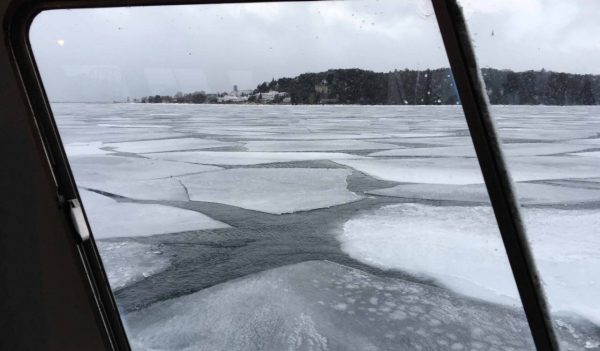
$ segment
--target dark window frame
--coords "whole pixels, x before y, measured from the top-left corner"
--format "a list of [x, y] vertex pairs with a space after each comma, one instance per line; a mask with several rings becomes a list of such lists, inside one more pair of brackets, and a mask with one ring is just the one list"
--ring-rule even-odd
[[[489, 105], [462, 11], [455, 0], [432, 0], [435, 13], [469, 129], [500, 232], [537, 350], [559, 350], [542, 286], [526, 236], [508, 169], [504, 160], [498, 136], [489, 109]], [[28, 105], [28, 120], [37, 140], [36, 149], [47, 162], [48, 178], [53, 178], [56, 189], [56, 204], [66, 221], [70, 218], [69, 200], [80, 199], [60, 138], [29, 43], [29, 28], [36, 15], [45, 10], [79, 8], [226, 3], [242, 3], [251, 1], [235, 0], [224, 1], [148, 0], [131, 0], [123, 2], [116, 0], [70, 0], [66, 1], [22, 0], [3, 0], [9, 5], [5, 8], [0, 6], [0, 13], [3, 17], [4, 44], [12, 65], [12, 69], [18, 79], [17, 87], [22, 93], [22, 98]], [[130, 347], [94, 241], [81, 239], [71, 222], [70, 228], [73, 247], [79, 258], [79, 270], [83, 280], [89, 284], [89, 295], [81, 299], [89, 298], [96, 313], [95, 321], [103, 332], [104, 346], [117, 350], [128, 350]], [[103, 345], [89, 345], [99, 349]], [[0, 171], [0, 181], [11, 180], [3, 179]], [[22, 199], [27, 202], [36, 199]]]

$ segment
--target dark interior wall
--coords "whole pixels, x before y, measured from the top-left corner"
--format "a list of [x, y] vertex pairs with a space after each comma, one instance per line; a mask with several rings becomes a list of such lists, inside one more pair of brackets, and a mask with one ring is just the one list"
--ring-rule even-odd
[[110, 348], [104, 341], [104, 332], [99, 328], [95, 305], [90, 296], [90, 287], [83, 270], [73, 234], [57, 199], [57, 190], [36, 129], [32, 114], [8, 48], [8, 26], [14, 15], [7, 15], [10, 0], [0, 0], [0, 18], [2, 22], [3, 37], [0, 46], [0, 255], [0, 350], [89, 350]]

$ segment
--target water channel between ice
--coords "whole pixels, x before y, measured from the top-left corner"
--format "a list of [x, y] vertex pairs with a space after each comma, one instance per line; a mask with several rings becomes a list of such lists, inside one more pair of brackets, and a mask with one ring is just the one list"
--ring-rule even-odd
[[[54, 104], [53, 109], [112, 287], [134, 349], [304, 350], [529, 349], [533, 346], [460, 108], [456, 106], [263, 106], [128, 104]], [[564, 348], [574, 350], [600, 348], [600, 234], [600, 107], [507, 106], [494, 108], [530, 238]]]

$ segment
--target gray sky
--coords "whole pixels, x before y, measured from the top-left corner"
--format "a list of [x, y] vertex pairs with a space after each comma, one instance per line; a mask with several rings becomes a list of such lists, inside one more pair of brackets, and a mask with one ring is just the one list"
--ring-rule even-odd
[[[30, 36], [33, 49], [48, 94], [53, 101], [111, 101], [150, 95], [203, 90], [208, 92], [230, 91], [235, 83], [242, 89], [254, 89], [260, 82], [285, 76], [292, 77], [305, 72], [316, 72], [334, 68], [360, 68], [386, 72], [395, 69], [419, 69], [448, 67], [447, 60], [430, 3], [424, 0], [373, 0], [371, 1], [175, 6], [48, 11], [38, 16], [32, 26]], [[600, 73], [600, 0], [462, 0], [481, 66], [519, 70], [542, 69], [579, 73]]]

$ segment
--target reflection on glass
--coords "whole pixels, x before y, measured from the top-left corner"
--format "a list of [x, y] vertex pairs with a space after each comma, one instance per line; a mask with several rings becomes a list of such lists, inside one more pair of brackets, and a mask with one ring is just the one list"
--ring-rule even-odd
[[586, 349], [600, 348], [600, 305], [596, 299], [600, 294], [600, 164], [597, 151], [600, 143], [600, 69], [596, 61], [600, 54], [599, 27], [596, 18], [600, 12], [600, 3], [584, 1], [561, 2], [545, 0], [526, 3], [525, 7], [513, 8], [504, 3], [488, 4], [464, 1], [468, 23], [472, 29], [474, 42], [491, 103], [505, 106], [494, 106], [492, 110], [499, 127], [509, 168], [512, 174], [529, 238], [561, 341], [568, 344], [568, 335], [580, 336]]
[[[427, 2], [361, 1], [349, 2], [182, 6], [49, 11], [37, 17], [31, 31], [32, 46], [108, 276], [134, 349], [203, 350], [489, 350], [534, 349], [467, 130], [435, 20]], [[574, 329], [582, 338], [563, 331], [566, 344], [573, 349], [582, 349], [592, 329]]]

